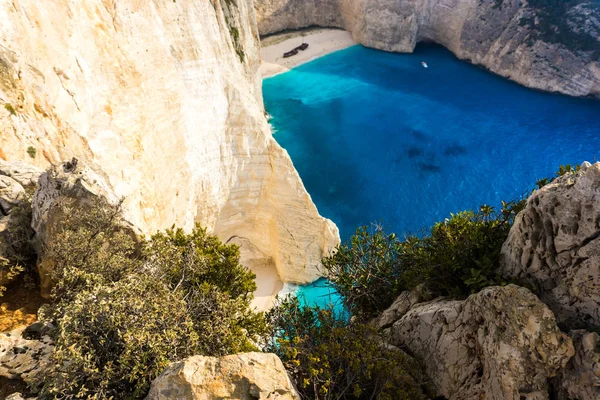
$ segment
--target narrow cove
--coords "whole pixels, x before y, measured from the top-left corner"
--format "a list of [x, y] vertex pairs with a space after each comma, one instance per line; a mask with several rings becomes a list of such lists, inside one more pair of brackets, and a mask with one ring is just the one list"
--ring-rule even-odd
[[[436, 45], [419, 45], [413, 54], [392, 54], [356, 46], [321, 58], [280, 75], [264, 80], [263, 87], [266, 110], [270, 114], [275, 138], [287, 151], [321, 214], [333, 220], [339, 227], [342, 240], [347, 240], [358, 226], [379, 223], [396, 234], [416, 233], [455, 212], [478, 207], [484, 203], [498, 208], [502, 200], [511, 200], [529, 194], [538, 179], [552, 176], [561, 164], [578, 164], [585, 160], [595, 162], [600, 152], [600, 102], [533, 91], [456, 59], [451, 53]], [[326, 281], [299, 288], [308, 303], [323, 304], [328, 301]], [[426, 69], [420, 64], [423, 60], [430, 66]]]

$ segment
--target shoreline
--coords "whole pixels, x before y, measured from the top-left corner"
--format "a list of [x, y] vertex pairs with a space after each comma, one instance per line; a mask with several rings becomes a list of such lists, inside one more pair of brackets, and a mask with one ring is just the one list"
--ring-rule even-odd
[[[275, 76], [288, 71], [296, 67], [332, 53], [359, 44], [353, 40], [350, 32], [341, 29], [323, 28], [317, 28], [315, 29], [308, 29], [271, 35], [265, 38], [261, 39], [261, 61], [260, 71], [263, 79]], [[282, 54], [289, 51], [303, 43], [308, 43], [309, 47], [305, 51], [301, 51], [296, 55], [285, 59]]]

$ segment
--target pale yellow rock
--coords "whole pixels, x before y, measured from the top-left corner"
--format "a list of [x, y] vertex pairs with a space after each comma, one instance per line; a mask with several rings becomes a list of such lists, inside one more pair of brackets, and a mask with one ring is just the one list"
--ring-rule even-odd
[[[223, 0], [147, 0], [82, 0], [75, 2], [64, 0], [0, 0], [0, 104], [11, 104], [10, 108], [0, 107], [0, 159], [25, 160], [40, 167], [77, 157], [105, 179], [117, 197], [125, 197], [125, 217], [148, 234], [175, 224], [190, 229], [197, 222], [227, 241], [234, 237], [244, 238], [265, 257], [258, 264], [269, 263], [283, 281], [304, 283], [317, 279], [320, 258], [339, 242], [338, 230], [332, 222], [320, 217], [287, 154], [272, 138], [262, 104], [258, 36], [251, 2]], [[26, 151], [31, 146], [37, 150], [34, 160]], [[242, 257], [245, 262], [246, 249], [242, 246]]]
[[216, 400], [220, 399], [259, 400], [299, 400], [300, 398], [294, 388], [280, 359], [274, 354], [257, 353], [243, 353], [219, 358], [215, 357], [193, 356], [181, 362], [171, 364], [152, 384], [147, 400]]

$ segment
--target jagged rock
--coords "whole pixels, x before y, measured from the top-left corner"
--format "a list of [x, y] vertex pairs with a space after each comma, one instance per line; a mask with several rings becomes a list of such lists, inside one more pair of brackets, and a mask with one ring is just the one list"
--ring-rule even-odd
[[548, 305], [556, 315], [558, 321], [572, 329], [600, 327], [600, 241], [600, 163], [590, 164], [586, 162], [582, 164], [580, 172], [566, 174], [532, 194], [527, 201], [526, 209], [518, 215], [506, 241], [502, 247], [501, 264], [502, 273], [509, 278], [516, 278], [534, 287], [541, 300]]
[[49, 358], [53, 350], [53, 346], [52, 341], [49, 336], [44, 336], [39, 340], [30, 340], [23, 338], [22, 333], [25, 328], [20, 328], [10, 332], [0, 333], [0, 376], [10, 379], [20, 380], [30, 385], [37, 385], [39, 379], [44, 373], [49, 361]]
[[18, 204], [22, 200], [25, 195], [25, 190], [21, 184], [12, 178], [4, 175], [0, 175], [0, 215], [8, 215], [12, 208]]
[[560, 372], [559, 376], [555, 379], [557, 383], [557, 400], [569, 400], [573, 399], [588, 400], [593, 400], [600, 399], [600, 336], [596, 333], [592, 333], [582, 330], [577, 330], [570, 333], [574, 343], [575, 349], [575, 356], [570, 360], [565, 369]]
[[[426, 0], [409, 1], [387, 0], [254, 0], [259, 31], [263, 35], [285, 30], [312, 26], [337, 27], [350, 31], [356, 41], [366, 46], [388, 51], [412, 52], [418, 42], [425, 41], [439, 43], [451, 51], [459, 58], [485, 67], [495, 73], [529, 87], [577, 96], [590, 95], [600, 97], [600, 62], [592, 52], [583, 53], [568, 49], [561, 44], [533, 40], [536, 32], [526, 21], [540, 19], [540, 13], [521, 0]], [[599, 13], [590, 7], [573, 7], [564, 17], [572, 26], [572, 30], [589, 35], [590, 49], [594, 40], [598, 41]]]
[[[119, 200], [103, 177], [97, 174], [90, 168], [84, 164], [75, 160], [55, 165], [42, 175], [39, 180], [38, 188], [33, 198], [32, 205], [33, 216], [32, 221], [32, 226], [35, 231], [35, 238], [34, 242], [38, 255], [37, 269], [40, 276], [40, 287], [42, 297], [49, 298], [52, 284], [51, 280], [56, 261], [45, 256], [44, 251], [45, 246], [49, 245], [53, 239], [53, 233], [61, 226], [62, 220], [60, 210], [61, 206], [66, 205], [85, 207], [91, 204], [95, 199], [101, 199], [110, 204], [117, 204]], [[139, 232], [133, 225], [123, 221], [124, 227], [131, 230], [134, 237]]]
[[24, 187], [32, 187], [36, 185], [40, 176], [44, 171], [30, 164], [20, 161], [8, 162], [0, 159], [0, 176], [6, 176], [12, 178]]
[[207, 400], [228, 399], [251, 400], [300, 400], [279, 358], [273, 354], [257, 353], [244, 353], [218, 358], [214, 357], [194, 356], [182, 361], [170, 365], [152, 384], [147, 400]]
[[548, 378], [555, 376], [574, 354], [573, 344], [570, 338], [559, 330], [552, 312], [529, 290], [513, 285], [502, 287], [489, 287], [463, 301], [454, 301], [439, 299], [415, 305], [386, 331], [390, 344], [403, 347], [424, 364], [426, 371], [436, 388], [437, 394], [451, 400], [468, 399], [502, 400], [509, 399], [549, 399]]
[[427, 291], [424, 285], [421, 285], [410, 291], [406, 291], [400, 294], [389, 308], [384, 311], [380, 316], [375, 319], [374, 324], [379, 329], [384, 329], [388, 328], [397, 321], [404, 315], [414, 306], [419, 303], [423, 303], [432, 299], [432, 295]]

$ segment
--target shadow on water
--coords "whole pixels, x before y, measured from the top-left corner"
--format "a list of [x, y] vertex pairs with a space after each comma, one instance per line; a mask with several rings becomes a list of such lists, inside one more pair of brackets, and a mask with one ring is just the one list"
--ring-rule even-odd
[[423, 149], [415, 147], [412, 147], [408, 149], [407, 154], [409, 158], [414, 159], [412, 158], [417, 158], [422, 156], [426, 153], [425, 152]]
[[461, 145], [450, 145], [449, 147], [448, 145], [444, 151], [444, 155], [449, 156], [454, 156], [465, 155], [468, 151], [466, 147]]

